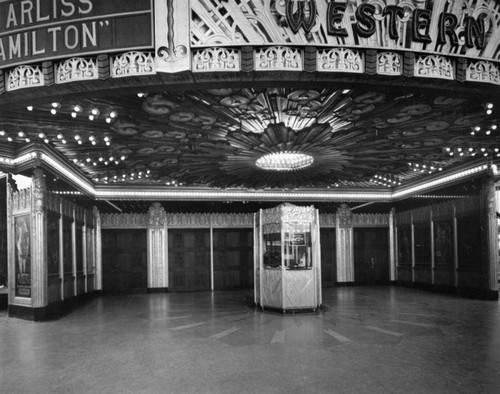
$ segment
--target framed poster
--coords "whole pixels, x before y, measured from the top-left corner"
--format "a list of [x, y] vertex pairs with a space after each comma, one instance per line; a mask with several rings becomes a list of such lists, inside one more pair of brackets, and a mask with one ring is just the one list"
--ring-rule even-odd
[[30, 248], [31, 244], [30, 233], [31, 226], [30, 225], [30, 215], [23, 215], [14, 217], [15, 237], [15, 295], [21, 297], [31, 297], [31, 254]]

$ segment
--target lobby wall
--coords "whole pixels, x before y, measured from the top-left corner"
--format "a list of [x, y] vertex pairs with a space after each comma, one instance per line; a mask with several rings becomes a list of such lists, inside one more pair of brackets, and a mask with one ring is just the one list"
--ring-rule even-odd
[[482, 194], [459, 198], [445, 203], [427, 206], [395, 214], [396, 264], [396, 283], [423, 288], [456, 293], [482, 298], [498, 299], [498, 291], [492, 278], [497, 261], [492, 256], [498, 255], [498, 245], [494, 242], [489, 242], [490, 238], [496, 238], [496, 234], [492, 234], [491, 218], [487, 195]]

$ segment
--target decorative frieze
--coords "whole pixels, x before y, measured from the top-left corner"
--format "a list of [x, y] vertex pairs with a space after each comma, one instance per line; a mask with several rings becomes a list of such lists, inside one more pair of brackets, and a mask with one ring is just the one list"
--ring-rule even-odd
[[21, 65], [10, 71], [8, 74], [6, 90], [9, 91], [13, 91], [19, 89], [44, 86], [44, 77], [43, 70], [38, 66]]
[[56, 70], [56, 83], [59, 84], [78, 81], [95, 80], [99, 77], [97, 64], [95, 60], [90, 58], [89, 59], [81, 58], [71, 58], [57, 65]]
[[356, 214], [352, 215], [352, 223], [354, 227], [371, 227], [371, 226], [375, 227], [380, 226], [389, 226], [389, 214]]
[[213, 227], [253, 227], [253, 214], [211, 214], [211, 223]]
[[478, 61], [476, 62], [471, 62], [468, 66], [466, 72], [466, 80], [473, 82], [483, 82], [487, 83], [500, 84], [500, 74], [499, 67], [492, 62], [484, 61]]
[[428, 206], [427, 207], [423, 207], [412, 211], [413, 221], [415, 223], [425, 223], [430, 222], [431, 216], [431, 208], [432, 207]]
[[113, 58], [111, 69], [111, 75], [113, 78], [117, 78], [133, 76], [152, 75], [156, 73], [155, 62], [152, 54], [134, 51], [130, 52], [127, 52]]
[[13, 214], [31, 209], [31, 204], [32, 188], [27, 188], [14, 192], [12, 192], [11, 197], [11, 208]]
[[412, 218], [412, 216], [411, 211], [403, 211], [405, 212], [400, 212], [396, 213], [395, 217], [396, 223], [398, 226], [403, 225], [407, 225], [411, 224]]
[[442, 56], [434, 55], [430, 55], [426, 56], [419, 56], [416, 61], [414, 71], [414, 76], [418, 77], [433, 78], [447, 79], [452, 80], [454, 79], [454, 69], [451, 60]]
[[475, 195], [468, 198], [455, 200], [454, 202], [456, 210], [456, 215], [459, 216], [478, 215], [480, 211], [481, 203], [479, 195]]
[[194, 227], [192, 228], [201, 227], [210, 227], [210, 214], [193, 214], [175, 213], [167, 214], [167, 225], [174, 227]]
[[317, 67], [318, 71], [327, 72], [339, 72], [360, 73], [364, 73], [364, 66], [362, 57], [360, 51], [346, 48], [331, 48], [333, 49], [318, 50], [317, 55]]
[[432, 211], [432, 216], [433, 220], [440, 219], [449, 219], [453, 218], [454, 214], [454, 202], [452, 201], [434, 205], [431, 207]]
[[255, 69], [258, 71], [303, 71], [303, 59], [302, 52], [298, 49], [287, 47], [277, 46], [273, 47], [263, 48], [256, 50], [254, 54], [255, 58]]
[[215, 48], [208, 48], [194, 52], [192, 62], [192, 72], [222, 71], [241, 71], [240, 62], [240, 51], [234, 49], [220, 48]]
[[334, 214], [320, 214], [319, 217], [320, 227], [336, 227], [336, 215]]
[[148, 214], [100, 214], [101, 226], [102, 229], [117, 228], [148, 228]]
[[402, 75], [402, 62], [401, 55], [397, 53], [393, 52], [378, 52], [377, 55], [377, 74], [384, 75]]

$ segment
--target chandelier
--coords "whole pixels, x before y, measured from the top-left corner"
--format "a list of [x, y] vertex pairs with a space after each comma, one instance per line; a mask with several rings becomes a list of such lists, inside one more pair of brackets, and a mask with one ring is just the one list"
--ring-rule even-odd
[[314, 158], [310, 155], [298, 152], [293, 152], [285, 151], [283, 152], [277, 152], [264, 155], [257, 159], [255, 163], [259, 168], [270, 171], [291, 171], [303, 169], [310, 166], [314, 162]]

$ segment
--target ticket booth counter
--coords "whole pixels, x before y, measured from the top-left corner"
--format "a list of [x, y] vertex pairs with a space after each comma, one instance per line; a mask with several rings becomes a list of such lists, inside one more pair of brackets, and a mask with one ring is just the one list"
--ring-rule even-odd
[[255, 270], [256, 275], [255, 286], [255, 301], [261, 308], [282, 311], [283, 313], [305, 311], [315, 311], [321, 304], [321, 264], [319, 242], [319, 229], [318, 212], [312, 207], [302, 207], [289, 204], [283, 204], [272, 209], [260, 210], [256, 217], [256, 233]]

